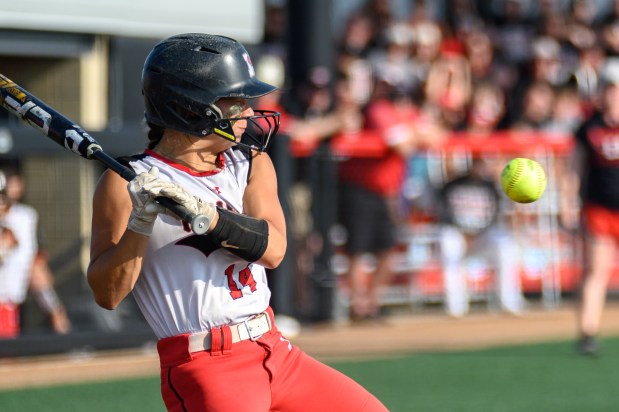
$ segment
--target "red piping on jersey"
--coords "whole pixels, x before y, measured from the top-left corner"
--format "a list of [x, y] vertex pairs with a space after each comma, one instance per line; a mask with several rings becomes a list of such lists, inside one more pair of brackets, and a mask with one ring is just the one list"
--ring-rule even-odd
[[186, 166], [176, 162], [161, 155], [157, 153], [150, 149], [146, 149], [144, 153], [161, 161], [176, 169], [180, 170], [194, 176], [201, 177], [214, 175], [220, 172], [224, 169], [225, 165], [222, 153], [218, 153], [216, 160], [216, 165], [219, 169], [210, 171], [200, 172], [194, 170]]

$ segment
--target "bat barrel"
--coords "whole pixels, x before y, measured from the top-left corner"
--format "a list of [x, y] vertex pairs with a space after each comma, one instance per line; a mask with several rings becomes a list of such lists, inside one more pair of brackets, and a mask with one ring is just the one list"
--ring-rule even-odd
[[0, 73], [0, 104], [11, 113], [29, 125], [37, 129], [60, 145], [83, 157], [90, 159], [94, 151], [101, 150], [100, 145], [86, 132], [77, 124], [58, 112], [42, 101]]

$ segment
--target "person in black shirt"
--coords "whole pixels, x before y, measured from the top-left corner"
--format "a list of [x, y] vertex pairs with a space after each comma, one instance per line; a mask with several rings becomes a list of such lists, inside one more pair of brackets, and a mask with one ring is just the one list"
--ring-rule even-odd
[[598, 353], [599, 347], [596, 337], [599, 332], [607, 290], [607, 286], [613, 270], [619, 237], [619, 107], [616, 103], [619, 99], [619, 59], [614, 58], [608, 60], [602, 72], [602, 90], [599, 110], [592, 114], [576, 133], [577, 146], [574, 158], [576, 162], [574, 169], [580, 171], [580, 191], [584, 229], [585, 272], [578, 318], [578, 335], [577, 350], [584, 355], [592, 355]]

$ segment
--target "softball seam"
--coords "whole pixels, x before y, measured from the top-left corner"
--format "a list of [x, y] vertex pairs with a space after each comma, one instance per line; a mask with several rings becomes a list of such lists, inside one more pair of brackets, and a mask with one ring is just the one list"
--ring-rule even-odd
[[518, 160], [516, 169], [513, 174], [512, 178], [509, 183], [506, 189], [506, 192], [508, 195], [519, 180], [522, 174], [523, 170], [523, 162]]

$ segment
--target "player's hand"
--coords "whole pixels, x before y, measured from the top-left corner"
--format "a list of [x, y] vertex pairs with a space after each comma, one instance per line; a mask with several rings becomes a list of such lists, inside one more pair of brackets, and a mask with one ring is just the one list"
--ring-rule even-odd
[[[174, 183], [170, 182], [172, 184], [161, 187], [158, 196], [166, 197], [171, 199], [184, 207], [190, 212], [195, 215], [200, 215], [206, 217], [208, 221], [208, 227], [210, 227], [211, 223], [217, 214], [217, 210], [215, 205], [204, 201], [198, 197], [191, 194], [184, 188]], [[171, 213], [167, 213], [174, 216], [178, 218], [177, 216]]]
[[152, 228], [156, 218], [159, 213], [164, 213], [178, 219], [180, 218], [175, 214], [155, 201], [157, 197], [166, 197], [185, 207], [191, 214], [205, 216], [208, 220], [209, 227], [217, 213], [215, 205], [203, 201], [199, 198], [191, 194], [181, 186], [174, 182], [163, 180], [158, 177], [158, 169], [154, 167], [147, 173], [142, 173], [130, 182], [128, 186], [133, 205], [132, 215], [129, 221], [129, 229], [148, 236], [152, 233]]
[[143, 172], [130, 181], [127, 186], [133, 207], [131, 213], [128, 223], [128, 229], [146, 236], [150, 236], [156, 219], [158, 214], [165, 211], [164, 207], [155, 201], [156, 194], [160, 192], [162, 186], [167, 183], [171, 183], [163, 180], [158, 177], [159, 171], [155, 166], [147, 172]]

